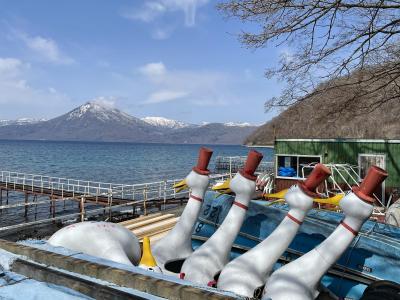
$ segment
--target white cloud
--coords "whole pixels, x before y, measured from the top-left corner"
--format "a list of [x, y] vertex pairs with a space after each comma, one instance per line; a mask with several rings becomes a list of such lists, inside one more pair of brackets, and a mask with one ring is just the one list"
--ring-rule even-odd
[[163, 90], [152, 93], [149, 97], [144, 103], [147, 104], [155, 104], [159, 103], [168, 102], [180, 99], [185, 97], [189, 94], [187, 92], [179, 91], [166, 90]]
[[13, 58], [0, 58], [0, 78], [5, 78], [3, 77], [11, 78], [17, 76], [20, 72], [21, 68], [23, 64], [22, 63], [19, 59]]
[[175, 101], [185, 99], [186, 102], [197, 106], [210, 106], [217, 105], [221, 106], [226, 105], [234, 98], [229, 89], [229, 76], [225, 73], [213, 71], [199, 71], [177, 70], [168, 70], [166, 66], [161, 62], [151, 63], [139, 68], [140, 73], [147, 79], [150, 92], [144, 104], [152, 104]]
[[16, 58], [0, 58], [0, 102], [2, 118], [7, 118], [7, 116], [27, 117], [42, 115], [44, 110], [47, 113], [51, 113], [57, 110], [67, 108], [70, 100], [67, 96], [59, 92], [52, 87], [48, 87], [43, 89], [36, 88], [30, 85], [26, 79], [25, 74], [30, 68], [29, 64], [27, 64]]
[[123, 17], [136, 21], [141, 21], [147, 23], [153, 23], [155, 27], [151, 30], [152, 38], [161, 40], [168, 38], [173, 32], [176, 29], [177, 25], [172, 25], [170, 20], [166, 21], [165, 19], [170, 14], [179, 12], [183, 13], [184, 19], [183, 25], [187, 27], [192, 27], [196, 25], [196, 20], [197, 10], [201, 7], [207, 4], [210, 0], [148, 0], [150, 1], [145, 1], [141, 7], [137, 7], [127, 12], [122, 13]]
[[159, 16], [165, 13], [166, 9], [165, 5], [162, 2], [152, 1], [151, 2], [147, 1], [140, 10], [132, 12], [132, 13], [124, 15], [128, 18], [145, 22], [150, 22], [157, 18]]
[[63, 53], [60, 49], [57, 43], [53, 40], [49, 38], [45, 38], [41, 36], [30, 36], [25, 33], [21, 32], [15, 30], [14, 32], [16, 36], [24, 42], [27, 47], [43, 59], [52, 63], [59, 64], [63, 64], [67, 65], [76, 62], [72, 58]]
[[89, 102], [98, 104], [101, 106], [110, 108], [114, 108], [116, 103], [117, 98], [112, 96], [100, 96], [98, 97], [97, 97], [88, 101]]
[[161, 62], [157, 62], [153, 63], [149, 63], [139, 68], [140, 73], [150, 78], [150, 79], [154, 79], [157, 77], [158, 77], [162, 76], [166, 74], [166, 69], [165, 65]]

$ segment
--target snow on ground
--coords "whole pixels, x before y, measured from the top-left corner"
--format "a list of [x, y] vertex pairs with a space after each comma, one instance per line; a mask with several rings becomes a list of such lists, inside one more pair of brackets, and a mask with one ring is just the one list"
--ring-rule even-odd
[[[205, 286], [196, 284], [174, 277], [145, 270], [140, 268], [119, 263], [85, 254], [81, 252], [74, 251], [61, 247], [55, 247], [42, 240], [28, 239], [30, 240], [19, 241], [18, 243], [40, 249], [76, 258], [111, 267], [129, 271], [147, 276], [151, 276], [154, 278], [165, 280], [183, 285], [187, 285], [215, 292], [216, 289]], [[80, 274], [73, 273], [59, 269], [60, 271], [68, 273], [105, 285], [111, 286], [132, 294], [144, 297], [145, 298], [157, 300], [162, 298], [147, 294], [134, 289], [117, 286], [114, 284]], [[227, 296], [241, 298], [233, 293], [219, 290], [220, 293]], [[1, 298], [1, 291], [0, 293], [0, 300]]]
[[[0, 280], [0, 299], [15, 300], [52, 300], [56, 299], [59, 300], [72, 300], [93, 299], [75, 291], [64, 287], [33, 280], [11, 272], [7, 272]], [[3, 279], [7, 277], [7, 281]]]
[[13, 254], [2, 249], [0, 249], [0, 273], [5, 270], [9, 270], [13, 262], [17, 257], [17, 256]]
[[1, 249], [0, 250], [0, 299], [15, 300], [31, 300], [44, 299], [42, 300], [51, 299], [64, 300], [87, 299], [93, 299], [71, 289], [30, 279], [22, 275], [10, 271], [10, 268], [13, 262], [19, 256]]

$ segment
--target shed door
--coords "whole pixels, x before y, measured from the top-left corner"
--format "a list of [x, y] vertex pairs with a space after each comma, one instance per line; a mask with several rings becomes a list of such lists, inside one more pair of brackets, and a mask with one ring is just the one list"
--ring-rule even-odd
[[[359, 154], [358, 162], [359, 170], [359, 175], [362, 180], [366, 175], [369, 168], [373, 165], [375, 165], [383, 169], [386, 169], [386, 156], [382, 154]], [[377, 195], [382, 201], [382, 203], [385, 203], [385, 192], [384, 194], [385, 189], [384, 182], [381, 187], [375, 191], [375, 195]]]

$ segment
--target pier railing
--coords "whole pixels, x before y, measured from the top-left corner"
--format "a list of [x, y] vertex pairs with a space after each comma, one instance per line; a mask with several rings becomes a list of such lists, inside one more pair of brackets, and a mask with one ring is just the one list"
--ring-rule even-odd
[[[178, 195], [185, 195], [189, 191], [184, 191], [177, 193], [173, 187], [178, 182], [183, 179], [167, 180], [147, 183], [133, 184], [131, 185], [71, 179], [24, 173], [5, 171], [0, 171], [0, 182], [4, 187], [27, 192], [32, 192], [45, 194], [69, 197], [75, 197], [79, 198], [83, 196], [95, 198], [102, 197], [111, 197], [114, 199], [134, 201], [137, 200], [144, 200], [147, 198], [174, 198]], [[212, 182], [219, 180], [223, 180], [230, 175], [227, 174], [216, 174], [210, 176]]]
[[[73, 218], [80, 217], [82, 221], [89, 216], [104, 213], [108, 213], [108, 221], [112, 216], [112, 212], [131, 207], [134, 211], [138, 208], [140, 214], [146, 214], [148, 204], [154, 201], [160, 204], [164, 203], [164, 206], [169, 203], [168, 200], [177, 200], [182, 202], [188, 196], [189, 190], [178, 192], [172, 187], [182, 179], [167, 180], [154, 182], [128, 185], [62, 178], [6, 171], [0, 171], [0, 212], [9, 209], [24, 208], [26, 217], [29, 212], [29, 207], [49, 203], [52, 212], [46, 219], [36, 220], [36, 208], [35, 211], [35, 221], [0, 227], [0, 232], [10, 229], [21, 228], [58, 220], [67, 220]], [[56, 215], [56, 203], [59, 200], [74, 200], [79, 202], [79, 212], [68, 214]], [[25, 194], [25, 202], [8, 203], [8, 191], [21, 192]], [[229, 178], [229, 174], [210, 174], [210, 187], [219, 181]], [[100, 208], [92, 207], [88, 210], [87, 202], [93, 203], [95, 201], [104, 206]], [[42, 196], [49, 196], [49, 200], [34, 200], [37, 195]], [[6, 205], [3, 205], [3, 191], [7, 190], [7, 196]], [[28, 194], [35, 195], [32, 201], [28, 201]]]

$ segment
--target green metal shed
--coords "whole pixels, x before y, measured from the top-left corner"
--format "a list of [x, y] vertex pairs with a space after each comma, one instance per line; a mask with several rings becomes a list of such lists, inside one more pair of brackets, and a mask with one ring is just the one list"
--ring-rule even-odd
[[[353, 166], [361, 179], [363, 178], [367, 169], [372, 165], [376, 165], [388, 171], [389, 176], [382, 187], [385, 192], [382, 196], [383, 200], [394, 188], [400, 187], [400, 140], [362, 139], [276, 139], [274, 144], [276, 161], [275, 161], [277, 180], [277, 185], [286, 186], [291, 183], [286, 181], [286, 184], [279, 180], [290, 180], [303, 177], [301, 171], [302, 166], [312, 163], [320, 162], [326, 164], [348, 164]], [[279, 167], [288, 167], [294, 170], [290, 177], [280, 176]]]

